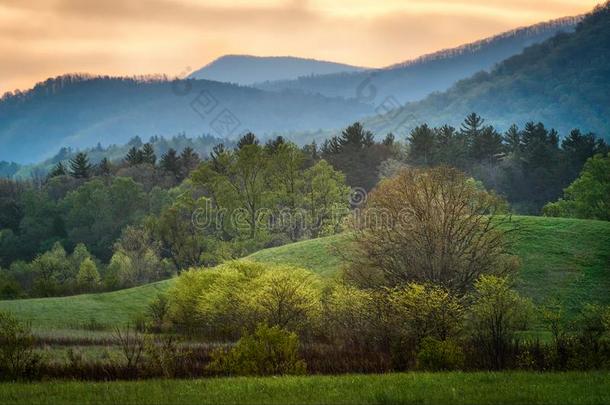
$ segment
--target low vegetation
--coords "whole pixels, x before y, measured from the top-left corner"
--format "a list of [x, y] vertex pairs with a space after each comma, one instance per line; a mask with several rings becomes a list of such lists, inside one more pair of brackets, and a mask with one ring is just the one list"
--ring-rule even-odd
[[489, 405], [493, 404], [520, 405], [524, 403], [540, 405], [554, 405], [559, 403], [567, 405], [596, 405], [610, 403], [610, 376], [607, 372], [553, 373], [509, 372], [497, 373], [415, 373], [372, 375], [318, 376], [294, 376], [258, 378], [250, 377], [190, 380], [156, 380], [132, 382], [91, 382], [57, 381], [32, 384], [0, 384], [0, 394], [5, 405], [26, 404], [30, 405], [87, 403], [96, 404], [191, 404], [320, 404], [347, 404], [360, 403], [383, 404], [393, 403], [408, 404], [432, 404], [449, 403], [459, 405]]

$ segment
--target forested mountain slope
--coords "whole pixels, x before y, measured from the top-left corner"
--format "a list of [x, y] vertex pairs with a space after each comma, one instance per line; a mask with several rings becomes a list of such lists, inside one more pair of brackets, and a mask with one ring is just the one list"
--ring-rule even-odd
[[459, 82], [446, 92], [434, 94], [419, 102], [409, 103], [400, 109], [374, 118], [365, 123], [372, 129], [381, 133], [392, 130], [404, 133], [423, 122], [433, 125], [449, 124], [458, 126], [466, 114], [475, 111], [501, 129], [507, 129], [513, 122], [520, 126], [529, 121], [540, 121], [550, 123], [563, 135], [574, 128], [591, 131], [609, 140], [610, 133], [610, 34], [610, 2], [585, 17], [574, 33], [560, 34], [542, 43], [528, 48], [522, 53], [503, 61], [489, 73], [483, 72]]

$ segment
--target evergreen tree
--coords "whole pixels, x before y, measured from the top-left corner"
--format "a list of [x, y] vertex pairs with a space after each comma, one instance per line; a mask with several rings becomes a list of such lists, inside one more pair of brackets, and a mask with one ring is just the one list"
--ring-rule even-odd
[[103, 176], [109, 176], [111, 173], [111, 165], [109, 161], [105, 156], [100, 162], [97, 167], [97, 171], [98, 175]]
[[160, 163], [160, 167], [167, 172], [171, 173], [178, 177], [180, 176], [181, 168], [180, 158], [179, 157], [176, 150], [171, 147], [161, 158]]
[[140, 150], [134, 146], [134, 147], [130, 148], [125, 158], [125, 160], [128, 164], [130, 166], [134, 166], [142, 163], [142, 154]]
[[156, 162], [156, 157], [153, 146], [149, 143], [145, 143], [147, 144], [144, 144], [141, 150], [141, 163], [146, 163], [150, 164], [154, 166]]
[[60, 176], [63, 176], [67, 174], [67, 171], [63, 163], [60, 160], [51, 171], [49, 174], [49, 178]]
[[484, 124], [485, 120], [477, 114], [473, 112], [467, 116], [461, 126], [461, 132], [469, 136], [474, 137], [478, 135]]
[[471, 157], [478, 161], [485, 161], [492, 165], [501, 155], [503, 150], [502, 137], [493, 127], [489, 126], [482, 129], [476, 137], [472, 139], [471, 152]]
[[410, 146], [409, 155], [409, 159], [414, 162], [420, 162], [425, 165], [433, 164], [434, 158], [433, 154], [435, 149], [435, 132], [426, 124], [422, 125], [417, 127], [412, 130], [408, 139]]
[[485, 120], [474, 112], [467, 116], [461, 126], [460, 132], [464, 136], [471, 156], [472, 154], [472, 147], [476, 139], [480, 136]]
[[391, 132], [387, 134], [383, 141], [382, 140], [383, 145], [390, 147], [394, 145], [395, 139], [395, 135]]
[[241, 149], [246, 146], [249, 145], [258, 145], [259, 143], [258, 139], [256, 137], [252, 132], [248, 132], [240, 138], [237, 144], [237, 149]]
[[521, 133], [517, 125], [513, 124], [504, 135], [504, 142], [509, 153], [514, 153], [521, 151]]
[[70, 160], [70, 173], [73, 177], [78, 178], [89, 178], [91, 174], [92, 167], [89, 161], [88, 157], [86, 153], [80, 152], [74, 158]]
[[270, 154], [274, 154], [278, 149], [280, 146], [285, 144], [286, 142], [283, 136], [277, 136], [276, 138], [268, 140], [265, 146], [265, 150]]
[[338, 140], [339, 143], [342, 148], [349, 147], [356, 149], [360, 149], [364, 147], [371, 147], [374, 143], [374, 136], [372, 132], [364, 129], [362, 125], [358, 121], [344, 130]]
[[179, 158], [183, 173], [183, 178], [186, 178], [190, 172], [196, 168], [199, 165], [200, 161], [199, 155], [190, 147], [183, 148], [183, 150]]

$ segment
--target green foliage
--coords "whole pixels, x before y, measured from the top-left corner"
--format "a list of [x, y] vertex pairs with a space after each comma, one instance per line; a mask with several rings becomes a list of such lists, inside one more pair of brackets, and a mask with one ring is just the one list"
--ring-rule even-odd
[[282, 266], [275, 266], [266, 270], [261, 275], [253, 280], [248, 288], [251, 293], [249, 305], [253, 310], [256, 321], [271, 325], [278, 326], [283, 329], [299, 332], [311, 328], [320, 316], [321, 310], [320, 300], [321, 290], [321, 285], [317, 276], [307, 270]]
[[89, 178], [92, 174], [92, 166], [89, 161], [87, 154], [83, 152], [77, 154], [74, 158], [70, 160], [70, 175], [76, 178], [84, 179]]
[[9, 312], [0, 311], [0, 380], [30, 378], [36, 374], [41, 358], [34, 351], [34, 339], [29, 326], [22, 323]]
[[256, 324], [263, 323], [297, 331], [301, 331], [314, 323], [320, 312], [320, 298], [321, 284], [315, 275], [305, 270], [279, 265], [265, 265], [247, 261], [230, 261], [212, 269], [191, 270], [182, 274], [178, 279], [169, 294], [169, 319], [177, 326], [191, 331], [197, 329], [199, 333], [214, 337], [236, 337], [243, 330], [252, 330]]
[[325, 140], [321, 148], [321, 157], [330, 163], [334, 169], [344, 173], [347, 184], [353, 187], [363, 188], [369, 190], [373, 188], [378, 180], [377, 170], [383, 161], [396, 157], [396, 148], [391, 143], [375, 142], [373, 133], [365, 128], [358, 121], [343, 130], [341, 135]]
[[86, 244], [93, 254], [105, 260], [111, 256], [110, 252], [112, 245], [126, 225], [133, 223], [142, 218], [146, 210], [146, 196], [141, 187], [131, 179], [115, 177], [108, 184], [100, 179], [93, 179], [67, 195], [61, 204], [65, 214], [65, 220], [69, 239], [75, 243], [81, 242]]
[[564, 198], [554, 203], [550, 203], [545, 206], [543, 211], [546, 216], [584, 218], [610, 221], [610, 154], [605, 156], [601, 155], [597, 155], [587, 160], [579, 177], [569, 187], [564, 190]]
[[80, 289], [84, 291], [95, 291], [99, 287], [101, 280], [95, 264], [91, 258], [85, 258], [80, 265], [79, 270], [76, 281]]
[[610, 373], [604, 371], [559, 373], [521, 372], [507, 372], [397, 373], [266, 377], [205, 378], [197, 379], [176, 379], [169, 381], [150, 380], [99, 382], [56, 380], [37, 383], [0, 384], [0, 395], [8, 405], [28, 405], [35, 403], [42, 405], [68, 405], [76, 403], [139, 403], [187, 405], [198, 404], [204, 405], [231, 404], [255, 405], [265, 403], [279, 404], [292, 403], [318, 403], [337, 405], [349, 403], [394, 404], [415, 405], [427, 402], [432, 404], [477, 405], [495, 404], [518, 405], [533, 403], [540, 405], [598, 405], [610, 402]]
[[473, 302], [468, 312], [468, 330], [471, 337], [482, 349], [488, 357], [488, 367], [499, 369], [504, 367], [506, 360], [508, 348], [514, 338], [517, 331], [526, 329], [527, 322], [530, 318], [532, 313], [532, 305], [530, 301], [520, 296], [516, 291], [512, 290], [508, 279], [494, 276], [481, 276], [475, 285], [475, 291], [471, 298]]
[[253, 334], [244, 335], [228, 352], [222, 349], [215, 351], [212, 356], [212, 361], [209, 366], [211, 370], [219, 373], [233, 375], [273, 375], [304, 374], [306, 370], [306, 363], [298, 357], [299, 340], [295, 333], [286, 331], [277, 326], [270, 327], [264, 324], [259, 324]]
[[39, 256], [32, 262], [31, 267], [34, 274], [34, 284], [33, 289], [36, 294], [40, 296], [50, 296], [72, 290], [75, 280], [76, 268], [72, 267], [70, 262], [64, 249], [59, 243], [55, 243], [52, 249]]
[[383, 302], [383, 298], [369, 290], [364, 290], [342, 283], [335, 283], [329, 291], [323, 297], [322, 319], [320, 328], [323, 335], [328, 337], [337, 344], [353, 345], [371, 343], [378, 335], [378, 327], [382, 320], [379, 319], [379, 304]]
[[152, 300], [148, 306], [146, 314], [150, 320], [152, 329], [156, 331], [161, 331], [164, 327], [167, 320], [168, 313], [169, 309], [169, 301], [167, 295], [163, 293], [160, 293]]
[[177, 337], [170, 335], [155, 339], [154, 337], [149, 337], [145, 343], [144, 349], [147, 359], [148, 367], [152, 368], [156, 371], [160, 371], [165, 378], [174, 378], [181, 364], [190, 353], [181, 353], [178, 344]]
[[426, 337], [430, 337], [442, 341], [460, 336], [464, 317], [464, 308], [456, 296], [444, 288], [433, 285], [422, 285], [411, 283], [404, 288], [391, 290], [388, 298], [392, 313], [390, 322], [402, 336], [417, 345]]
[[444, 371], [459, 370], [463, 368], [465, 356], [460, 346], [450, 340], [439, 340], [429, 337], [421, 341], [419, 352], [417, 354], [417, 368], [421, 370], [432, 371]]

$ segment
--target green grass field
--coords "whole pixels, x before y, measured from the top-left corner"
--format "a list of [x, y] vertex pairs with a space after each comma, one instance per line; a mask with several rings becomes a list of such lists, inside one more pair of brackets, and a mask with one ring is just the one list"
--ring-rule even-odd
[[[518, 286], [519, 290], [539, 303], [554, 297], [564, 298], [572, 312], [586, 302], [610, 303], [610, 222], [538, 217], [513, 217], [516, 226], [514, 252], [523, 260]], [[79, 295], [71, 297], [0, 301], [0, 309], [11, 311], [20, 318], [30, 320], [37, 333], [49, 333], [54, 330], [71, 331], [82, 329], [82, 325], [93, 319], [105, 325], [115, 325], [127, 322], [145, 309], [149, 301], [158, 293], [167, 289], [171, 285], [172, 279], [148, 285], [109, 293]], [[251, 255], [249, 259], [263, 262], [288, 264], [306, 268], [331, 278], [340, 267], [340, 259], [335, 251], [345, 239], [343, 235], [330, 237], [306, 241], [261, 251]]]
[[39, 404], [177, 404], [375, 404], [490, 404], [567, 405], [586, 404], [597, 405], [610, 404], [610, 373], [520, 373], [504, 372], [500, 373], [407, 373], [403, 374], [246, 378], [222, 378], [191, 380], [153, 380], [133, 382], [107, 382], [95, 383], [59, 381], [30, 384], [0, 384], [0, 401], [3, 405], [22, 404], [34, 405]]

